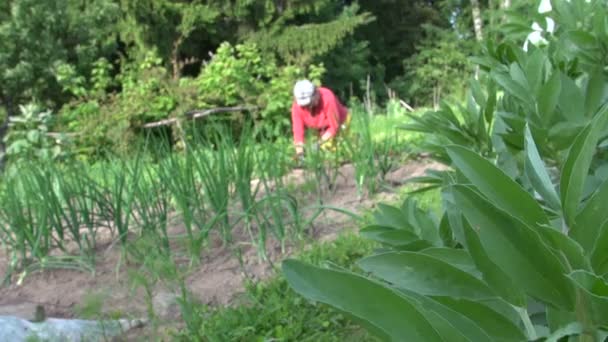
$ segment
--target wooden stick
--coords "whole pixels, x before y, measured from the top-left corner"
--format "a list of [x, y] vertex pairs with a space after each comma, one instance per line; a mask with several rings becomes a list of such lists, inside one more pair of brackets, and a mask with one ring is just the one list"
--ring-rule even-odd
[[[222, 107], [203, 110], [193, 110], [185, 113], [184, 116], [193, 119], [204, 117], [213, 114], [218, 113], [233, 112], [247, 110], [252, 110], [258, 108], [251, 106], [236, 106], [234, 107]], [[175, 123], [180, 119], [176, 118], [171, 118], [145, 124], [141, 127], [146, 128], [150, 128], [168, 125], [170, 125]]]
[[412, 107], [404, 101], [403, 100], [399, 100], [400, 104], [408, 110], [412, 112], [414, 112], [415, 111], [413, 107]]

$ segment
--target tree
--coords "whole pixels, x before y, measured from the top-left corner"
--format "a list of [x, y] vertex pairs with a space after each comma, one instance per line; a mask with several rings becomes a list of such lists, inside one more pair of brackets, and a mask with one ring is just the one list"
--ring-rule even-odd
[[369, 12], [378, 19], [357, 31], [355, 35], [356, 39], [369, 42], [371, 53], [371, 65], [384, 66], [385, 72], [383, 81], [388, 83], [405, 72], [403, 60], [416, 53], [416, 46], [424, 36], [423, 24], [431, 24], [438, 27], [449, 27], [449, 11], [443, 12], [441, 8], [441, 1], [379, 0], [359, 0], [362, 11]]
[[458, 97], [462, 96], [461, 90], [471, 70], [468, 58], [473, 50], [473, 44], [466, 40], [459, 39], [455, 33], [428, 25], [425, 29], [425, 37], [417, 47], [418, 53], [404, 60], [404, 66], [407, 71], [403, 77], [397, 78], [393, 84], [396, 90], [402, 91], [408, 98], [408, 103], [415, 105], [424, 105], [432, 103], [436, 109], [446, 93]]
[[[81, 1], [77, 0], [49, 0], [45, 1], [27, 0], [15, 0], [1, 3], [0, 8], [0, 71], [0, 101], [8, 116], [16, 115], [18, 105], [35, 100], [45, 107], [58, 108], [69, 98], [57, 81], [56, 74], [57, 68], [63, 65], [71, 65], [76, 71], [77, 77], [88, 77], [94, 61], [103, 56], [110, 56], [116, 49], [115, 28], [114, 24], [118, 13], [118, 6], [106, 0]], [[8, 119], [0, 127], [0, 141], [6, 134]]]
[[182, 69], [186, 64], [200, 62], [201, 53], [186, 55], [187, 43], [196, 31], [199, 41], [194, 46], [202, 47], [204, 52], [211, 51], [226, 37], [221, 21], [224, 17], [223, 11], [225, 7], [224, 1], [204, 1], [178, 2], [167, 0], [139, 1], [134, 0], [122, 0], [120, 4], [122, 15], [120, 26], [121, 40], [134, 48], [129, 51], [136, 54], [140, 58], [145, 58], [147, 50], [155, 49], [166, 65], [171, 67], [173, 78], [177, 79], [181, 76]]
[[3, 86], [1, 91], [4, 106], [10, 114], [14, 113], [14, 104], [36, 100], [48, 106], [58, 106], [66, 99], [55, 78], [56, 66], [63, 64], [73, 64], [80, 75], [88, 75], [92, 65], [100, 56], [109, 55], [115, 51], [116, 47], [113, 22], [116, 18], [118, 8], [110, 2], [102, 0], [89, 1], [85, 2], [76, 0], [51, 0], [47, 1], [17, 0], [9, 3], [10, 9], [9, 14], [1, 17], [0, 28], [0, 81]]

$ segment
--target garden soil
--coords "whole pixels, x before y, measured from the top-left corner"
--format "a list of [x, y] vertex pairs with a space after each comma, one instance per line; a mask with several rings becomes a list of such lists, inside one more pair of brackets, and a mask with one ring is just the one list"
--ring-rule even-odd
[[[17, 278], [13, 277], [10, 285], [0, 287], [0, 316], [7, 315], [33, 320], [36, 307], [43, 307], [47, 317], [64, 318], [76, 318], [84, 304], [97, 302], [102, 304], [102, 312], [115, 316], [138, 318], [147, 317], [147, 309], [150, 302], [141, 288], [132, 289], [128, 268], [123, 261], [120, 248], [109, 239], [98, 250], [95, 274], [75, 270], [53, 269], [28, 275], [17, 285]], [[186, 277], [187, 286], [197, 300], [210, 305], [230, 305], [244, 289], [243, 284], [246, 279], [259, 280], [267, 278], [272, 275], [282, 259], [296, 250], [296, 246], [287, 246], [283, 252], [276, 242], [270, 241], [267, 247], [268, 261], [261, 263], [255, 248], [247, 245], [249, 239], [245, 233], [236, 229], [234, 235], [235, 242], [242, 247], [242, 267], [232, 248], [223, 246], [218, 236], [213, 237], [208, 248], [203, 252], [201, 265]], [[324, 204], [345, 209], [357, 213], [373, 207], [376, 202], [393, 200], [396, 196], [394, 191], [387, 190], [376, 194], [371, 198], [357, 196], [353, 166], [344, 164], [340, 169], [335, 188], [324, 197]], [[332, 240], [345, 230], [356, 228], [352, 218], [337, 211], [326, 211], [313, 223], [314, 238], [321, 241]], [[386, 178], [395, 189], [409, 178], [423, 175], [427, 169], [443, 169], [443, 165], [422, 159], [412, 161], [388, 174]], [[179, 311], [175, 303], [175, 297], [169, 289], [160, 285], [152, 289], [152, 304], [157, 315], [166, 320], [179, 319]], [[294, 170], [288, 177], [288, 182], [297, 184], [305, 179], [302, 170]], [[0, 276], [5, 275], [8, 260], [2, 249], [0, 253]], [[172, 224], [170, 233], [180, 233], [184, 229], [178, 224]]]

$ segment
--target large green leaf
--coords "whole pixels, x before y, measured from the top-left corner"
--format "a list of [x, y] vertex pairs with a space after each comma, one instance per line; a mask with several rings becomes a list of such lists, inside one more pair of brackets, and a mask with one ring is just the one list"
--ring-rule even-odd
[[603, 70], [600, 68], [591, 74], [588, 81], [586, 85], [585, 108], [585, 114], [589, 117], [594, 114], [597, 110], [599, 106], [601, 106], [605, 98], [607, 84], [605, 79]]
[[586, 126], [583, 124], [574, 124], [564, 121], [560, 121], [550, 127], [548, 139], [556, 149], [560, 151], [570, 148], [576, 138], [584, 128]]
[[554, 72], [547, 82], [541, 88], [539, 92], [538, 101], [538, 111], [542, 121], [545, 125], [549, 124], [553, 118], [558, 101], [561, 90], [561, 74], [558, 72]]
[[495, 293], [481, 280], [443, 261], [424, 254], [409, 252], [392, 252], [371, 256], [361, 260], [357, 263], [362, 269], [392, 284], [398, 288], [406, 289], [423, 295], [452, 296], [457, 298], [478, 299], [484, 299], [496, 297]]
[[599, 325], [608, 325], [608, 284], [605, 280], [594, 274], [584, 271], [575, 271], [568, 275], [573, 284], [577, 286], [581, 290], [588, 295], [588, 301], [584, 300], [579, 301], [579, 305], [585, 305], [577, 309], [587, 314], [591, 313], [593, 322]]
[[464, 336], [470, 341], [487, 341], [491, 340], [490, 335], [480, 327], [478, 323], [474, 321], [470, 318], [430, 298], [411, 291], [403, 290], [401, 291], [405, 295], [413, 300], [417, 301], [421, 307], [423, 307], [428, 311], [433, 312], [447, 321], [461, 333]]
[[608, 220], [603, 223], [600, 229], [599, 234], [594, 245], [590, 258], [592, 266], [596, 273], [599, 274], [604, 275], [608, 273]]
[[510, 94], [515, 97], [519, 100], [527, 104], [532, 104], [532, 98], [530, 94], [525, 87], [520, 84], [512, 79], [508, 74], [499, 73], [492, 71], [491, 74], [494, 80]]
[[526, 64], [524, 68], [525, 76], [528, 82], [530, 89], [533, 93], [537, 93], [539, 88], [542, 81], [543, 75], [545, 72], [545, 68], [548, 59], [546, 54], [540, 49], [536, 49], [529, 57]]
[[405, 229], [417, 233], [416, 229], [409, 224], [408, 219], [404, 212], [399, 208], [383, 203], [378, 203], [378, 210], [374, 213], [374, 217], [377, 224], [381, 226], [392, 227], [399, 229]]
[[525, 172], [534, 188], [545, 200], [551, 208], [557, 211], [561, 210], [561, 206], [559, 197], [552, 183], [543, 161], [540, 156], [528, 125], [526, 125], [525, 132], [525, 148], [526, 152], [525, 167]]
[[431, 212], [427, 211], [424, 211], [418, 207], [416, 201], [409, 197], [403, 202], [401, 209], [405, 214], [411, 226], [415, 227], [421, 238], [427, 241], [433, 245], [441, 245], [441, 240], [439, 235], [439, 231], [437, 223]]
[[600, 134], [605, 129], [608, 118], [608, 105], [605, 105], [585, 129], [578, 135], [569, 151], [563, 170], [560, 185], [561, 189], [561, 200], [563, 209], [567, 224], [571, 227], [575, 225], [575, 219], [586, 179], [589, 171], [589, 167], [591, 163]]
[[564, 266], [569, 270], [578, 269], [590, 270], [591, 267], [581, 246], [574, 240], [552, 227], [537, 227], [536, 231], [539, 233], [545, 243], [554, 250], [555, 254], [559, 257], [563, 257]]
[[553, 332], [546, 338], [545, 342], [559, 342], [563, 337], [582, 334], [583, 330], [582, 325], [578, 322], [572, 322], [563, 327], [560, 328]]
[[499, 313], [483, 304], [468, 300], [462, 299], [458, 299], [447, 297], [433, 297], [433, 299], [445, 306], [461, 314], [470, 319], [490, 336], [492, 341], [521, 341], [526, 339], [525, 335], [522, 330], [507, 318]]
[[[456, 202], [470, 223], [473, 230], [477, 232], [482, 245], [488, 257], [507, 274], [532, 297], [559, 307], [572, 310], [574, 303], [574, 295], [573, 288], [567, 282], [565, 278], [566, 269], [560, 261], [535, 231], [519, 220], [494, 206], [475, 192], [464, 186], [454, 186], [453, 193]], [[475, 260], [475, 255], [471, 254]]]
[[433, 247], [422, 250], [418, 253], [424, 254], [437, 259], [445, 262], [453, 266], [478, 278], [480, 278], [481, 274], [477, 269], [474, 263], [472, 258], [466, 250], [461, 249], [438, 247]]
[[486, 97], [482, 90], [481, 89], [480, 84], [478, 80], [473, 79], [468, 82], [471, 93], [475, 101], [479, 106], [480, 107], [485, 107], [486, 103]]
[[[455, 299], [448, 297], [427, 297], [411, 291], [401, 290], [405, 295], [413, 300], [418, 302], [424, 309], [434, 312], [445, 319], [470, 341], [506, 341], [523, 340], [524, 336], [522, 332], [511, 319], [488, 306], [484, 304], [464, 299]], [[447, 341], [452, 341], [448, 337]]]
[[490, 287], [506, 301], [518, 307], [526, 307], [526, 302], [525, 295], [521, 287], [516, 284], [505, 272], [492, 261], [485, 251], [477, 234], [472, 228], [467, 220], [463, 219], [463, 228], [468, 250], [477, 267], [481, 272], [484, 280]]
[[288, 282], [294, 290], [309, 299], [325, 303], [356, 317], [366, 326], [377, 332], [381, 332], [383, 339], [421, 341], [442, 341], [441, 337], [417, 307], [403, 296], [384, 286], [361, 276], [345, 272], [318, 268], [295, 260], [285, 260], [283, 264], [283, 272]]
[[608, 210], [606, 210], [606, 203], [608, 203], [608, 180], [602, 183], [602, 184], [589, 200], [587, 200], [582, 209], [576, 217], [574, 224], [569, 233], [572, 238], [579, 242], [585, 251], [590, 252], [594, 245], [602, 225], [608, 218]]
[[496, 90], [496, 86], [494, 82], [490, 81], [488, 81], [488, 96], [485, 108], [484, 109], [484, 115], [486, 122], [491, 123], [494, 115], [494, 110], [495, 112], [497, 101]]
[[407, 230], [401, 229], [396, 229], [392, 227], [387, 227], [374, 225], [363, 228], [360, 232], [361, 236], [382, 243], [392, 246], [404, 246], [416, 241], [420, 240], [420, 237], [414, 233]]
[[422, 307], [422, 305], [418, 305], [418, 307], [425, 317], [427, 321], [432, 323], [433, 327], [441, 337], [443, 341], [466, 342], [471, 342], [460, 330], [444, 317], [435, 312]]
[[572, 79], [562, 73], [561, 82], [561, 91], [558, 104], [565, 118], [572, 123], [582, 122], [585, 118], [584, 96], [581, 90]]
[[455, 165], [483, 195], [487, 197], [492, 203], [512, 215], [532, 226], [538, 225], [549, 224], [547, 217], [535, 199], [518, 184], [498, 168], [487, 160], [470, 150], [459, 146], [448, 146], [447, 152]]

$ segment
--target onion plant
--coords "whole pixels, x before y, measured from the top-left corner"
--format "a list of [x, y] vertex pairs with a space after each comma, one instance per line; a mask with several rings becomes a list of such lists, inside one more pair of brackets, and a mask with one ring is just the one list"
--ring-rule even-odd
[[154, 168], [148, 166], [143, 169], [139, 178], [133, 180], [133, 189], [134, 195], [132, 205], [132, 217], [133, 221], [140, 230], [140, 234], [148, 236], [151, 235], [158, 236], [162, 248], [168, 251], [170, 249], [167, 228], [167, 223], [169, 208], [169, 195], [168, 186], [159, 175]]
[[206, 198], [216, 215], [220, 217], [219, 223], [224, 243], [228, 243], [232, 240], [231, 233], [231, 228], [228, 213], [228, 209], [232, 179], [232, 171], [230, 153], [225, 136], [217, 129], [210, 138], [205, 139], [207, 143], [214, 148], [201, 151], [195, 151], [192, 159], [195, 171], [202, 184]]
[[195, 167], [197, 155], [188, 148], [183, 156], [178, 156], [174, 154], [170, 154], [164, 162], [159, 165], [159, 175], [160, 181], [169, 191], [177, 209], [181, 215], [184, 225], [188, 251], [193, 262], [200, 257], [200, 253], [208, 237], [210, 227], [207, 221], [207, 216], [205, 210], [205, 199], [197, 180]]
[[[39, 162], [35, 164], [22, 164], [21, 172], [9, 174], [4, 180], [0, 205], [3, 244], [9, 247], [11, 258], [10, 268], [18, 267], [24, 270], [24, 275], [34, 270], [52, 267], [74, 268], [92, 270], [95, 260], [94, 250], [97, 230], [100, 226], [96, 205], [97, 187], [87, 178], [83, 168], [67, 166], [63, 167], [50, 163]], [[54, 248], [58, 248], [64, 255], [49, 255]], [[75, 244], [77, 251], [70, 250], [69, 242]]]
[[253, 222], [257, 220], [256, 211], [256, 197], [260, 188], [261, 181], [254, 182], [254, 176], [256, 160], [254, 145], [254, 138], [250, 129], [246, 127], [241, 134], [238, 145], [234, 146], [229, 145], [232, 152], [231, 155], [232, 159], [231, 164], [234, 168], [234, 183], [236, 194], [240, 201], [242, 213], [240, 216], [244, 220], [245, 228], [252, 242], [256, 246], [259, 255], [263, 258], [265, 257], [264, 248], [254, 236], [252, 229]]
[[1, 200], [0, 215], [2, 222], [4, 236], [3, 241], [6, 241], [10, 250], [11, 262], [9, 265], [9, 272], [22, 267], [30, 260], [39, 260], [48, 254], [51, 249], [51, 231], [47, 223], [47, 214], [44, 210], [40, 210], [38, 202], [34, 196], [30, 192], [26, 192], [30, 189], [26, 187], [27, 181], [23, 179], [26, 177], [26, 171], [15, 176], [5, 179], [3, 184], [4, 186]]
[[113, 228], [116, 229], [120, 243], [125, 248], [128, 241], [128, 235], [132, 209], [136, 193], [136, 189], [135, 185], [137, 181], [141, 176], [142, 163], [139, 157], [133, 162], [129, 162], [120, 160], [104, 165], [104, 170], [100, 173], [101, 179], [101, 185], [105, 192], [104, 200], [101, 206], [102, 211], [106, 220], [111, 223]]
[[353, 115], [353, 139], [347, 140], [346, 146], [350, 153], [355, 170], [356, 184], [359, 197], [363, 196], [363, 189], [366, 187], [369, 194], [375, 192], [376, 188], [375, 178], [377, 173], [375, 162], [375, 146], [372, 135], [370, 124], [371, 119], [368, 113], [360, 111], [353, 111], [351, 115]]

